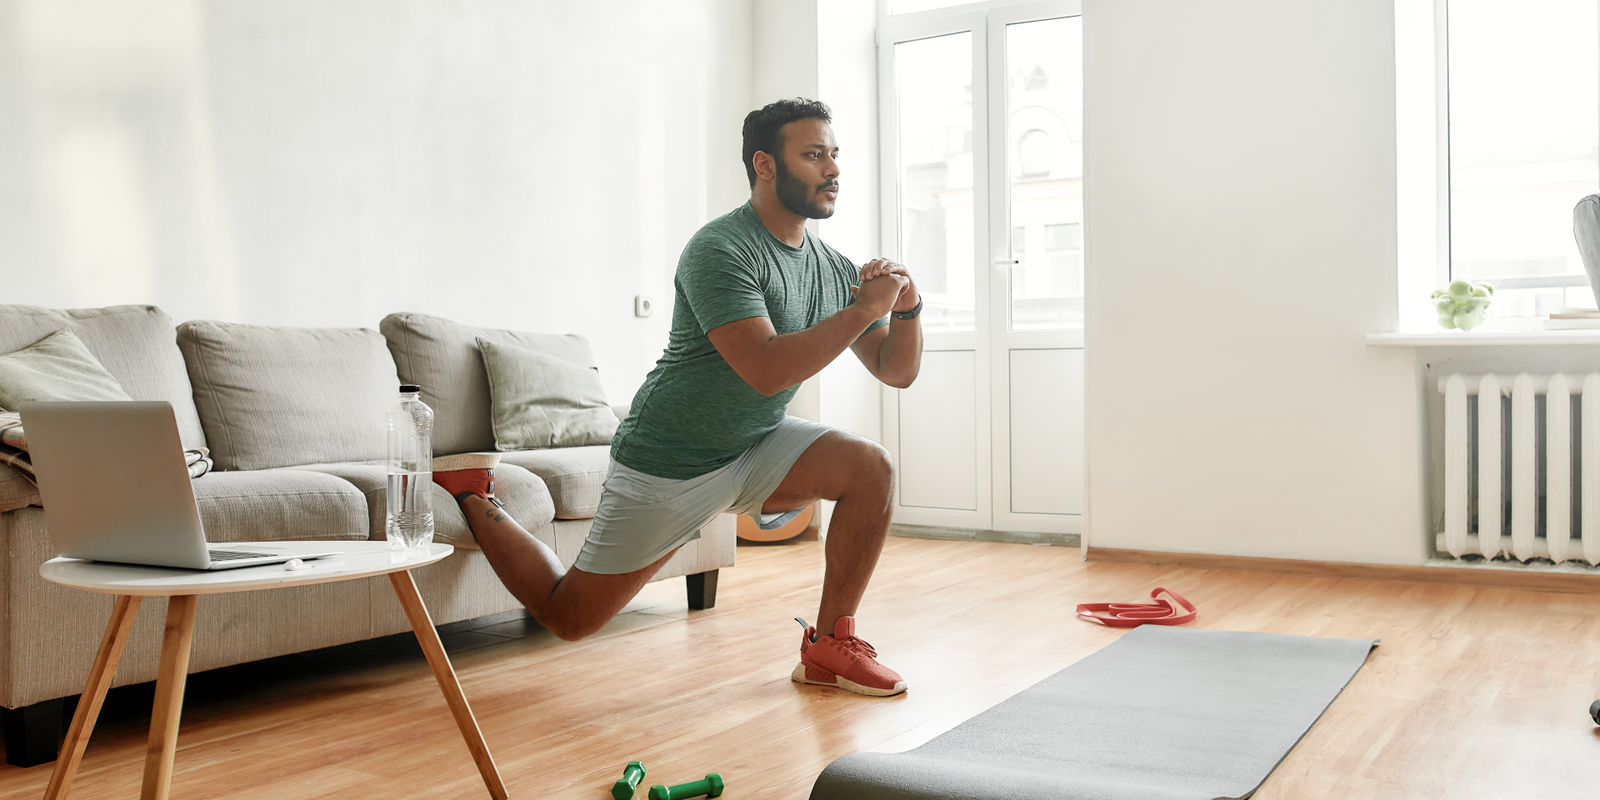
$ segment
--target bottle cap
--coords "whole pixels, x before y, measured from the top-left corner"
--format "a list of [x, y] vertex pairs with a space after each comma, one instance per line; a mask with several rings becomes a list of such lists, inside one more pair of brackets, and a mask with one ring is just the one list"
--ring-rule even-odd
[[399, 388], [400, 393], [415, 393], [420, 392], [420, 386], [413, 384], [402, 384]]

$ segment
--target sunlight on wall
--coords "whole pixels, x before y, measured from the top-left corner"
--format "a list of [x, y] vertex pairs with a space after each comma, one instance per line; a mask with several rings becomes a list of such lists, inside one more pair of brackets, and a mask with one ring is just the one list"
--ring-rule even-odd
[[[130, 303], [157, 304], [176, 320], [209, 319], [275, 325], [376, 327], [383, 315], [400, 310], [436, 314], [474, 325], [589, 336], [613, 401], [625, 403], [662, 351], [671, 317], [673, 271], [684, 242], [708, 219], [731, 210], [749, 194], [738, 159], [740, 122], [751, 103], [751, 0], [620, 0], [605, 3], [505, 0], [450, 4], [426, 0], [276, 0], [270, 3], [222, 3], [193, 0], [6, 0], [0, 3], [0, 169], [26, 178], [0, 186], [0, 269], [10, 302], [65, 308]], [[634, 294], [652, 295], [656, 313], [647, 320], [632, 315]]]
[[63, 283], [70, 289], [73, 305], [103, 305], [118, 302], [122, 298], [151, 295], [155, 286], [150, 225], [143, 200], [146, 190], [126, 135], [113, 127], [79, 129], [58, 137], [46, 157], [40, 177], [47, 185], [57, 224]]
[[[35, 155], [29, 173], [33, 181], [34, 217], [40, 220], [47, 264], [33, 264], [16, 283], [28, 289], [17, 301], [65, 307], [158, 302], [172, 314], [185, 316], [202, 308], [207, 316], [230, 316], [237, 310], [236, 292], [224, 213], [218, 203], [200, 35], [200, 10], [196, 0], [154, 0], [133, 4], [86, 0], [24, 0], [15, 6], [21, 96], [16, 104], [25, 125], [1, 138], [20, 134], [29, 140], [8, 144]], [[0, 243], [0, 267], [11, 271], [13, 255]]]

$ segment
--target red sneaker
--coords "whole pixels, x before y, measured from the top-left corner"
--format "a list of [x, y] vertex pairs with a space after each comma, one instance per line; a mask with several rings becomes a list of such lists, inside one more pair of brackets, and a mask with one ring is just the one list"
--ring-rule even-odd
[[500, 460], [499, 454], [466, 453], [434, 458], [431, 465], [433, 481], [448, 491], [459, 504], [466, 496], [475, 495], [483, 497], [499, 508], [504, 505], [494, 494], [493, 468]]
[[800, 648], [801, 659], [790, 677], [798, 683], [839, 687], [858, 694], [872, 696], [893, 696], [906, 691], [906, 683], [898, 674], [876, 661], [876, 651], [871, 645], [854, 635], [855, 622], [853, 617], [846, 616], [838, 619], [832, 636], [818, 636], [816, 629], [797, 617], [797, 622], [806, 627]]

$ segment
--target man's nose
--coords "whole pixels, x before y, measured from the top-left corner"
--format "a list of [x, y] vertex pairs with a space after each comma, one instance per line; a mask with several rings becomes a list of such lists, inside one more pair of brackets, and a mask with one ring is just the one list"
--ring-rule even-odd
[[840, 175], [841, 171], [836, 161], [831, 156], [827, 156], [825, 161], [824, 168], [824, 176], [829, 179], [835, 179]]

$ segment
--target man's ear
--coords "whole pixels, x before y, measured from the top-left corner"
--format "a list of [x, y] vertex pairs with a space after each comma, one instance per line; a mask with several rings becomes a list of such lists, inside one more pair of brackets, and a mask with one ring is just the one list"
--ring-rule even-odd
[[775, 162], [772, 156], [764, 151], [756, 151], [752, 158], [754, 168], [759, 179], [766, 180], [775, 180], [776, 170]]

